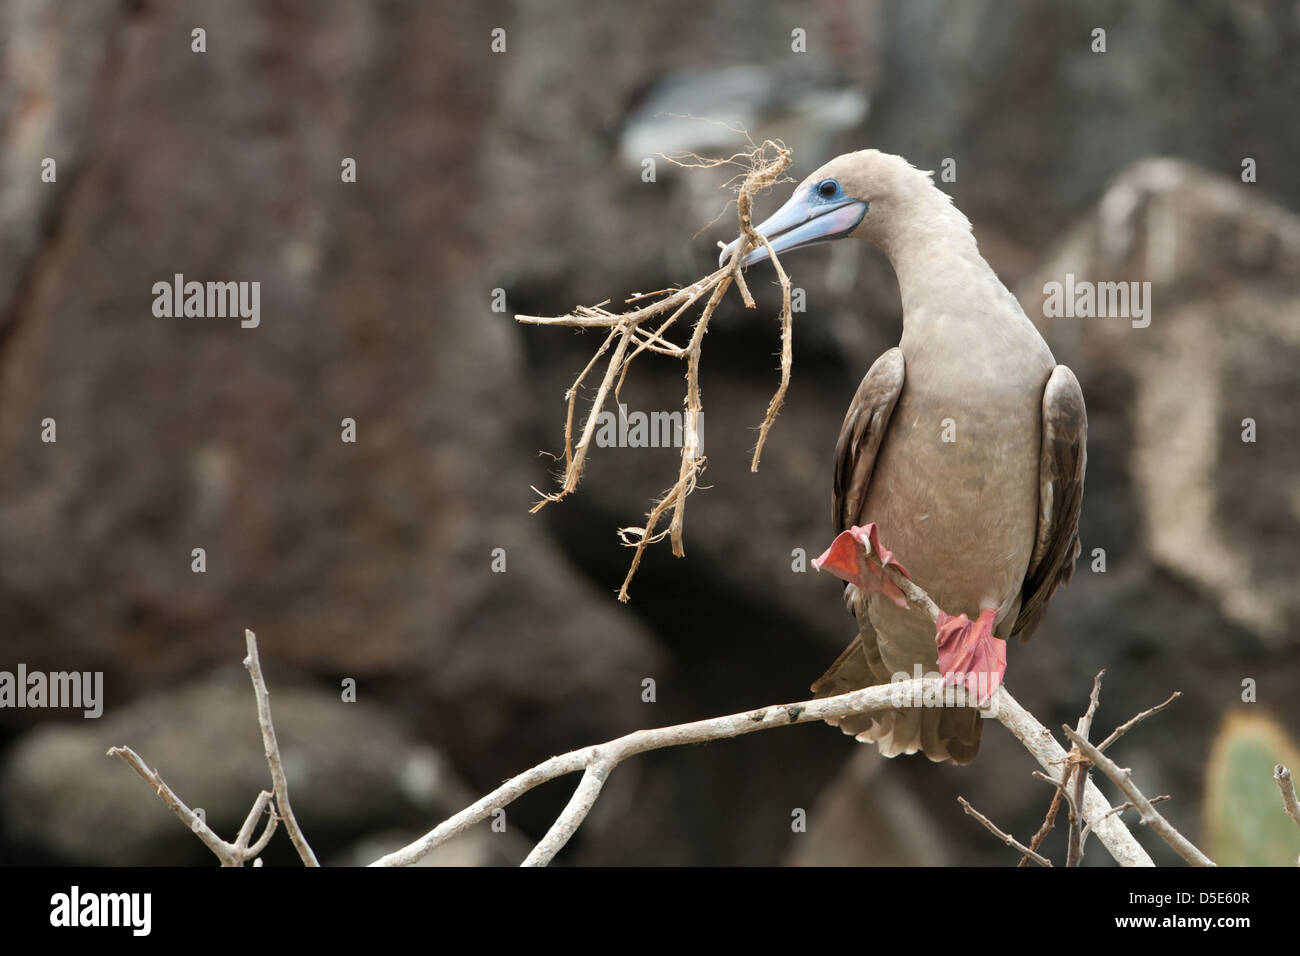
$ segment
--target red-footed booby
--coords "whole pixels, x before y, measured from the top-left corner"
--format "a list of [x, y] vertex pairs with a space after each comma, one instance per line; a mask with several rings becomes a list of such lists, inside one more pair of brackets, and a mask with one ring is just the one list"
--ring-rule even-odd
[[[901, 342], [876, 360], [857, 389], [840, 431], [835, 454], [833, 513], [836, 533], [849, 529], [881, 559], [894, 561], [950, 615], [938, 628], [918, 609], [908, 609], [893, 583], [877, 575], [835, 571], [847, 579], [846, 600], [858, 619], [859, 635], [811, 689], [820, 697], [923, 673], [941, 673], [987, 696], [1002, 679], [1006, 638], [1031, 636], [1056, 588], [1070, 580], [1079, 551], [1078, 528], [1086, 455], [1086, 411], [1079, 384], [1070, 369], [1056, 363], [1044, 340], [980, 254], [968, 220], [930, 178], [899, 156], [866, 149], [835, 158], [804, 180], [781, 209], [757, 228], [777, 253], [846, 236], [871, 241], [887, 255], [899, 280], [904, 317]], [[838, 721], [844, 732], [877, 744], [884, 756], [921, 752], [934, 761], [970, 762], [977, 752], [982, 722], [971, 706], [903, 709]], [[752, 248], [741, 263], [746, 267], [770, 258], [762, 246]], [[719, 257], [724, 263], [735, 253], [735, 241]]]

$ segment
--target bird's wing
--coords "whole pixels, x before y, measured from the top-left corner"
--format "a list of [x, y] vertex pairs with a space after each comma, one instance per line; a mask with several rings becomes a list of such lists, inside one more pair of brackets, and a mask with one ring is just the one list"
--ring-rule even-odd
[[902, 350], [896, 347], [882, 354], [873, 364], [862, 380], [847, 412], [836, 444], [833, 501], [834, 532], [838, 533], [859, 523], [878, 451], [904, 383], [905, 365]]
[[1086, 461], [1087, 416], [1083, 396], [1077, 379], [1067, 366], [1057, 365], [1049, 378], [1042, 401], [1042, 436], [1039, 472], [1039, 515], [1034, 547], [1023, 587], [1021, 608], [1011, 633], [1027, 641], [1043, 616], [1048, 601], [1058, 587], [1070, 581], [1080, 549], [1078, 530]]
[[[905, 367], [902, 351], [896, 347], [882, 354], [873, 364], [862, 380], [846, 414], [836, 445], [833, 493], [833, 530], [837, 533], [858, 523], [879, 448], [903, 386]], [[817, 697], [822, 697], [873, 684], [888, 677], [880, 663], [874, 633], [863, 614], [859, 626], [869, 634], [869, 648], [865, 647], [861, 632], [812, 688]], [[846, 584], [846, 601], [852, 613], [857, 589]], [[859, 730], [871, 725], [869, 719]]]

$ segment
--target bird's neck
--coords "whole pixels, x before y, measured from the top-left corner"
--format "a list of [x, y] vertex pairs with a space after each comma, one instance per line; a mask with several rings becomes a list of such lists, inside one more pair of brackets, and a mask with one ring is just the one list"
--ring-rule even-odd
[[957, 289], [970, 290], [972, 283], [994, 274], [979, 252], [969, 221], [937, 188], [928, 185], [926, 190], [914, 199], [911, 214], [900, 218], [895, 228], [881, 245], [897, 274], [906, 312], [907, 301], [948, 294]]
[[922, 315], [934, 311], [948, 311], [964, 306], [972, 306], [1001, 289], [1001, 284], [978, 250], [973, 238], [968, 235], [961, 237], [918, 237], [914, 242], [895, 246], [890, 258], [899, 283], [904, 315]]
[[910, 226], [895, 234], [885, 249], [899, 280], [904, 319], [901, 345], [910, 362], [924, 353], [936, 369], [967, 361], [1026, 362], [1035, 366], [1052, 362], [1049, 349], [1016, 300], [980, 254], [968, 220], [944, 198], [931, 206], [928, 215], [916, 217]]

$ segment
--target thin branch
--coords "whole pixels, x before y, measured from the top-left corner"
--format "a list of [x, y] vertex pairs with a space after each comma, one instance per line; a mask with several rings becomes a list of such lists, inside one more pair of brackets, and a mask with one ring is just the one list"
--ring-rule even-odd
[[1274, 767], [1274, 778], [1280, 789], [1285, 810], [1293, 821], [1300, 827], [1300, 803], [1297, 799], [1297, 794], [1292, 779], [1290, 770], [1286, 766], [1279, 764]]
[[781, 378], [777, 389], [770, 401], [762, 423], [751, 463], [751, 472], [757, 472], [769, 431], [782, 407], [791, 377], [793, 352], [793, 331], [790, 281], [769, 240], [763, 236], [759, 236], [775, 268], [782, 290], [783, 302], [780, 316], [781, 328]]
[[[1136, 809], [1132, 801], [1125, 801], [1125, 802], [1112, 808], [1107, 814], [1106, 817], [1132, 809]], [[1166, 794], [1155, 797], [1149, 799], [1149, 802], [1154, 805], [1171, 799], [1171, 795]], [[1091, 829], [1091, 824], [1085, 824], [1084, 831], [1085, 839]]]
[[150, 769], [136, 752], [128, 746], [117, 746], [109, 749], [106, 755], [119, 757], [140, 775], [151, 787], [166, 807], [174, 812], [181, 820], [217, 857], [223, 866], [240, 866], [241, 862], [235, 846], [223, 840], [206, 824], [205, 820], [186, 805], [163, 780], [156, 770]]
[[255, 843], [248, 847], [245, 854], [246, 858], [253, 859], [255, 866], [263, 865], [260, 856], [276, 831], [279, 820], [272, 806], [267, 824], [261, 836]]
[[[1172, 826], [1152, 805], [1133, 782], [1129, 770], [1118, 766], [1095, 746], [1082, 738], [1067, 725], [1063, 725], [1064, 733], [1098, 769], [1113, 781], [1141, 814], [1141, 822], [1149, 826], [1172, 848], [1185, 860], [1197, 866], [1215, 866], [1213, 862]], [[1094, 825], [1100, 836], [1100, 827], [1120, 818], [1108, 815]]]
[[[1042, 725], [1009, 694], [993, 696], [998, 706], [998, 720], [1015, 735], [1048, 773], [1062, 774], [1070, 757], [1048, 730]], [[1112, 806], [1090, 778], [1085, 785], [1083, 813], [1086, 820], [1095, 820], [1094, 831], [1114, 859], [1122, 866], [1153, 866], [1151, 859], [1117, 816], [1102, 820]]]
[[[945, 699], [945, 679], [933, 676], [863, 688], [840, 695], [777, 706], [695, 722], [633, 732], [609, 742], [556, 756], [515, 777], [408, 845], [370, 864], [378, 866], [412, 865], [448, 839], [464, 831], [542, 783], [581, 770], [584, 775], [564, 811], [525, 860], [525, 865], [546, 865], [563, 848], [587, 816], [610, 773], [624, 759], [647, 751], [728, 738], [773, 728], [915, 706]], [[271, 793], [260, 792], [234, 843], [223, 842], [129, 747], [112, 747], [108, 755], [120, 757], [148, 782], [167, 806], [195, 832], [224, 865], [239, 866], [252, 857], [256, 866], [280, 818], [299, 840], [302, 836], [288, 802], [287, 788], [270, 714], [269, 701], [253, 632], [246, 630], [248, 653], [245, 662], [254, 686], [267, 757], [276, 789], [274, 809], [260, 839], [252, 846], [247, 845], [258, 821], [271, 804]], [[1064, 775], [1070, 758], [1047, 730], [1014, 699], [1003, 684], [980, 710], [1005, 725], [1047, 772]], [[1085, 782], [1083, 815], [1116, 861], [1125, 866], [1152, 866], [1152, 861], [1092, 783]], [[306, 865], [319, 865], [303, 839], [299, 853]], [[1069, 795], [1052, 776], [1034, 773], [1054, 785], [1068, 800]], [[1012, 842], [1017, 849], [1039, 860], [1036, 850]]]
[[265, 753], [272, 779], [277, 809], [293, 844], [304, 864], [310, 867], [320, 866], [317, 859], [307, 842], [292, 811], [289, 799], [287, 780], [283, 768], [270, 712], [269, 695], [260, 666], [255, 635], [251, 630], [245, 629], [247, 653], [244, 663], [250, 674], [257, 701], [258, 717], [262, 732]]
[[[1081, 865], [1084, 851], [1084, 822], [1077, 809], [1082, 802], [1085, 781], [1090, 771], [1089, 765], [1084, 761], [1075, 761], [1072, 770], [1074, 777], [1073, 784], [1074, 790], [1071, 805], [1070, 827], [1067, 851], [1067, 867], [1077, 867]], [[1076, 731], [1085, 741], [1089, 736], [1093, 719], [1099, 704], [1099, 697], [1104, 669], [1095, 676], [1088, 709], [1079, 720]]]
[[582, 778], [568, 804], [544, 837], [528, 855], [522, 866], [546, 866], [569, 840], [587, 816], [600, 793], [604, 783], [615, 766], [613, 762], [603, 759], [597, 754], [587, 766]]
[[1034, 850], [1022, 844], [1009, 834], [1001, 830], [986, 817], [978, 811], [963, 797], [959, 796], [958, 800], [967, 814], [974, 817], [1005, 844], [1020, 851], [1023, 858], [1032, 859], [1040, 865], [1048, 868], [1052, 867], [1051, 861], [1041, 855]]
[[1135, 725], [1151, 716], [1163, 710], [1181, 696], [1181, 692], [1175, 691], [1170, 697], [1163, 702], [1138, 714], [1118, 727], [1104, 740], [1098, 746], [1098, 750], [1104, 752], [1116, 741]]
[[[566, 394], [567, 404], [565, 427], [565, 465], [566, 473], [573, 469], [572, 430], [576, 404], [581, 384], [618, 334], [618, 329], [612, 329], [589, 363], [578, 376]], [[531, 509], [534, 513], [544, 505], [549, 496], [543, 495], [542, 500]], [[581, 463], [577, 468], [581, 471]]]
[[[917, 605], [928, 615], [932, 622], [937, 624], [941, 610], [938, 606], [923, 589], [909, 578], [902, 574], [894, 564], [883, 565], [883, 571], [903, 592], [909, 603]], [[880, 561], [869, 548], [864, 551], [866, 559], [880, 566]]]
[[[608, 742], [556, 756], [506, 781], [503, 785], [445, 821], [414, 842], [375, 861], [374, 866], [412, 865], [445, 841], [462, 832], [542, 783], [601, 763], [606, 775], [621, 761], [637, 754], [680, 745], [724, 739], [767, 729], [887, 710], [942, 698], [945, 686], [942, 678], [923, 678], [855, 690], [841, 695], [776, 706], [684, 724], [640, 730]], [[1060, 772], [1068, 756], [1052, 735], [1001, 686], [983, 709], [1009, 728], [1046, 770]], [[1152, 866], [1150, 858], [1117, 818], [1102, 819], [1111, 806], [1089, 780], [1085, 794], [1086, 818], [1095, 819], [1097, 836], [1121, 865]], [[579, 787], [559, 821], [543, 841], [547, 846], [529, 855], [533, 862], [552, 859], [590, 808], [587, 800], [602, 781], [592, 780]]]
[[[261, 791], [257, 798], [237, 836], [235, 846], [246, 848], [249, 844], [256, 826], [262, 815], [267, 809], [268, 804], [273, 795], [267, 791]], [[272, 812], [271, 818], [272, 825], [275, 821], [275, 816]]]
[[[267, 791], [261, 791], [235, 841], [235, 847], [243, 852], [246, 858], [259, 856], [269, 842], [278, 825], [278, 818], [270, 804], [274, 794]], [[270, 805], [270, 812], [261, 837], [250, 847], [249, 842], [258, 822]]]
[[[1029, 848], [1033, 851], [1037, 851], [1048, 834], [1054, 827], [1060, 808], [1064, 791], [1058, 782], [1052, 801], [1043, 822], [1031, 841]], [[1031, 859], [1028, 855], [1022, 855], [1017, 867], [1026, 867]]]
[[1081, 815], [1078, 805], [1069, 789], [1065, 786], [1065, 782], [1069, 779], [1072, 766], [1080, 758], [1072, 752], [1067, 755], [1064, 779], [1059, 780], [1039, 771], [1034, 771], [1031, 775], [1035, 778], [1043, 781], [1054, 787], [1060, 797], [1065, 801], [1068, 814]]
[[[151, 785], [164, 804], [175, 812], [216, 856], [223, 866], [241, 866], [251, 858], [259, 866], [259, 858], [282, 819], [305, 866], [319, 866], [291, 810], [287, 785], [270, 712], [269, 695], [261, 669], [254, 633], [246, 629], [247, 656], [243, 662], [249, 671], [256, 696], [259, 722], [262, 732], [265, 752], [273, 784], [275, 805], [271, 804], [273, 793], [265, 791], [260, 792], [233, 843], [228, 843], [215, 834], [201, 817], [187, 807], [154, 770], [150, 769], [130, 747], [113, 747], [108, 752], [108, 756], [118, 756]], [[258, 840], [250, 845], [257, 823], [269, 808], [271, 814]]]
[[277, 821], [273, 811], [261, 838], [250, 847], [248, 843], [257, 822], [266, 810], [271, 794], [265, 791], [260, 793], [234, 843], [225, 842], [207, 824], [203, 817], [188, 807], [171, 789], [154, 769], [149, 768], [142, 758], [128, 745], [109, 748], [106, 755], [119, 757], [148, 783], [167, 808], [173, 811], [218, 859], [223, 867], [238, 867], [261, 854], [275, 830]]

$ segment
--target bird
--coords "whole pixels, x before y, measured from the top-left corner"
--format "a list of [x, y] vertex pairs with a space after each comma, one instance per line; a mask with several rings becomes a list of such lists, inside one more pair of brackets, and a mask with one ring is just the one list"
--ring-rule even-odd
[[[865, 239], [883, 251], [897, 276], [904, 314], [900, 343], [878, 357], [863, 377], [844, 418], [835, 448], [832, 505], [835, 532], [877, 548], [876, 560], [895, 563], [943, 609], [939, 626], [907, 604], [892, 582], [846, 573], [845, 600], [858, 621], [858, 635], [811, 689], [818, 698], [935, 671], [962, 680], [964, 675], [939, 668], [974, 659], [989, 692], [1001, 681], [1008, 639], [1025, 640], [1035, 631], [1055, 590], [1069, 582], [1080, 550], [1078, 529], [1086, 464], [1087, 413], [1079, 381], [1067, 366], [1057, 364], [1045, 340], [979, 252], [970, 222], [926, 173], [899, 156], [868, 148], [834, 158], [803, 180], [783, 206], [755, 229], [777, 254], [836, 239]], [[968, 764], [978, 752], [982, 723], [977, 707], [967, 706], [901, 708], [829, 721], [863, 742], [874, 742], [885, 757], [921, 752], [932, 761]], [[770, 258], [766, 245], [750, 243], [739, 265], [747, 269]], [[742, 239], [723, 247], [718, 263], [732, 261]]]

